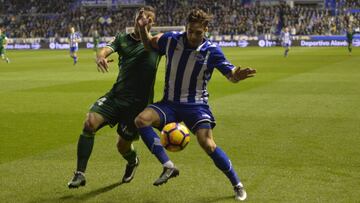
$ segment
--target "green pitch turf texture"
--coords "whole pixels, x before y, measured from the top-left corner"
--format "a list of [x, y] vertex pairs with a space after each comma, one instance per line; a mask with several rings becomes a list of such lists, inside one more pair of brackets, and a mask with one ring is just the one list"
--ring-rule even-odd
[[[355, 48], [352, 56], [348, 56], [346, 48], [299, 48], [293, 47], [288, 58], [283, 58], [283, 48], [229, 48], [223, 50], [232, 63], [257, 68], [258, 76], [236, 84], [230, 83], [216, 70], [209, 85], [210, 101], [217, 123], [214, 133], [216, 142], [228, 155], [247, 189], [249, 202], [360, 202], [360, 50]], [[141, 140], [135, 143], [141, 162], [134, 179], [130, 184], [119, 184], [126, 163], [117, 152], [115, 145], [117, 139], [116, 130], [107, 127], [96, 134], [94, 149], [87, 170], [87, 186], [69, 191], [67, 185], [75, 168], [77, 140], [82, 128], [82, 123], [89, 106], [110, 88], [117, 75], [117, 65], [112, 63], [110, 72], [105, 74], [97, 72], [92, 50], [79, 50], [79, 65], [73, 66], [67, 51], [7, 51], [12, 63], [0, 62], [0, 202], [167, 202], [233, 202], [233, 192], [229, 182], [197, 144], [194, 135], [184, 152], [168, 153], [180, 170], [180, 176], [159, 187], [151, 185], [161, 172], [163, 168], [149, 152]], [[162, 97], [164, 59], [159, 68], [156, 86], [156, 99]]]

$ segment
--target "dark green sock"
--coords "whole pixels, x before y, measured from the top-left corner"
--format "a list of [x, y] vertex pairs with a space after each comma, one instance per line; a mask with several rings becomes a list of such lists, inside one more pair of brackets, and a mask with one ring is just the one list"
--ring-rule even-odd
[[348, 46], [348, 50], [351, 54], [352, 50], [352, 47]]
[[87, 163], [89, 159], [93, 148], [94, 142], [94, 134], [85, 133], [83, 132], [80, 136], [78, 141], [77, 154], [77, 171], [85, 172], [87, 165]]
[[134, 164], [136, 161], [137, 154], [135, 149], [131, 148], [130, 150], [123, 155], [122, 155], [124, 159], [128, 161], [129, 164]]

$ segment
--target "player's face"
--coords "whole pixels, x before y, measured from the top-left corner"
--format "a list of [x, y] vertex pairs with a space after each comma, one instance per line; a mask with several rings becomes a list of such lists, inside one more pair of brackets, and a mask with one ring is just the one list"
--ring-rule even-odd
[[201, 23], [200, 23], [194, 22], [196, 23], [188, 23], [186, 29], [187, 39], [190, 46], [194, 48], [200, 45], [205, 37], [205, 33], [207, 32], [208, 28], [203, 26]]
[[74, 27], [71, 27], [70, 30], [71, 33], [74, 33], [75, 31]]

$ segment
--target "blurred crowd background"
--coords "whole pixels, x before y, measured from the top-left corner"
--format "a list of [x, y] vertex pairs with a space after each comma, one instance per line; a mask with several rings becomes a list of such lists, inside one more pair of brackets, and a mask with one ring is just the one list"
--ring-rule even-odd
[[[260, 1], [242, 0], [216, 0], [212, 1], [206, 0], [144, 0], [145, 4], [155, 7], [157, 12], [156, 26], [174, 26], [185, 25], [186, 16], [191, 8], [201, 8], [213, 14], [214, 18], [210, 26], [211, 35], [245, 35], [249, 36], [270, 35], [277, 35], [284, 26], [288, 27], [292, 35], [340, 35], [345, 34], [347, 26], [360, 27], [360, 0], [336, 0], [334, 5], [327, 5], [327, 1], [320, 5], [295, 5], [291, 6], [284, 1], [280, 1], [270, 4], [264, 4]], [[119, 32], [124, 32], [126, 26], [134, 26], [134, 14], [138, 8], [137, 6], [105, 7], [93, 7], [85, 6], [78, 0], [0, 0], [0, 27], [4, 28], [9, 38], [42, 37], [46, 38], [53, 37], [66, 37], [68, 33], [68, 27], [72, 26], [84, 36], [91, 36], [94, 30], [98, 30], [100, 36], [113, 36]]]

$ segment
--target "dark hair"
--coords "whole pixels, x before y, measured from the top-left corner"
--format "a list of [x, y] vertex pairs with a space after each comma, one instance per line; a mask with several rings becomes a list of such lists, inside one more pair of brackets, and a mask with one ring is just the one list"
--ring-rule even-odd
[[203, 26], [207, 27], [210, 21], [212, 20], [213, 16], [207, 13], [200, 9], [193, 9], [188, 15], [187, 19], [187, 23], [201, 23]]

